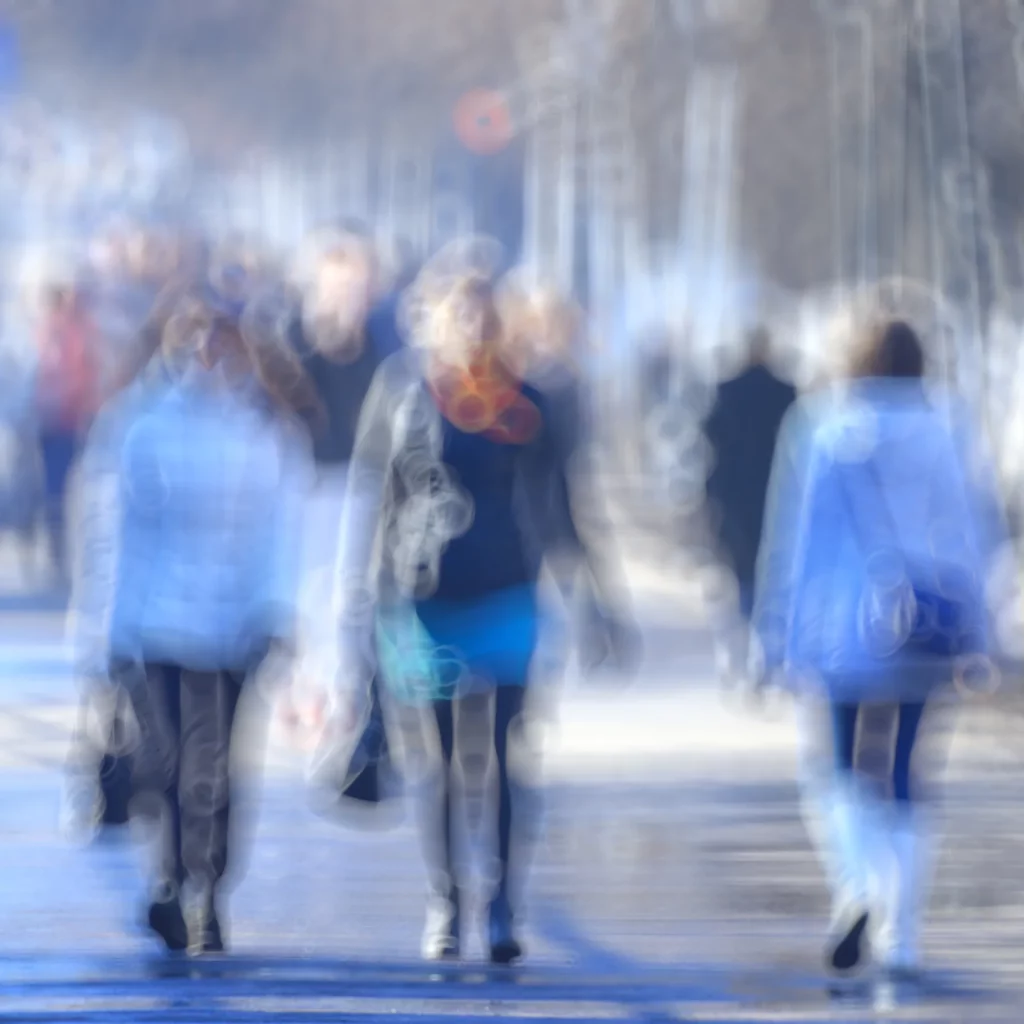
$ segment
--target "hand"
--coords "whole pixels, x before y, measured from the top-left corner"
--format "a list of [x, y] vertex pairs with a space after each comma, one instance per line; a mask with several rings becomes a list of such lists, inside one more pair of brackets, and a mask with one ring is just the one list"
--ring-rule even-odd
[[786, 699], [793, 691], [785, 668], [772, 662], [766, 655], [760, 640], [752, 630], [748, 644], [745, 676], [742, 683], [741, 702], [746, 709], [767, 718], [776, 718], [786, 703]]
[[349, 729], [349, 714], [339, 715], [328, 694], [320, 690], [307, 690], [294, 682], [280, 697], [278, 712], [280, 723], [290, 742], [297, 747], [307, 751], [315, 749], [327, 742], [334, 743], [341, 739]]
[[588, 608], [580, 634], [578, 646], [578, 659], [580, 667], [584, 674], [589, 674], [606, 665], [624, 675], [630, 676], [635, 673], [642, 657], [642, 640], [640, 630], [629, 619], [612, 616], [594, 603]]

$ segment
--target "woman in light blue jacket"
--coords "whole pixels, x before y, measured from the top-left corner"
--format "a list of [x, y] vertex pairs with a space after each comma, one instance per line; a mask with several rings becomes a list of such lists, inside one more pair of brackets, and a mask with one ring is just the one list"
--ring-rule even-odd
[[[228, 869], [234, 721], [244, 680], [259, 666], [273, 643], [291, 643], [294, 627], [301, 511], [312, 471], [307, 439], [293, 418], [275, 407], [264, 378], [273, 361], [242, 334], [238, 311], [221, 305], [214, 294], [185, 298], [165, 329], [166, 376], [149, 387], [116, 432], [115, 450], [99, 462], [117, 479], [106, 514], [108, 542], [89, 545], [97, 564], [87, 567], [82, 635], [89, 643], [93, 664], [105, 663], [130, 694], [141, 735], [134, 769], [136, 790], [160, 804], [162, 825], [147, 925], [171, 950], [223, 951], [223, 882]], [[182, 898], [192, 903], [191, 928], [187, 925]]]
[[[925, 356], [914, 330], [902, 321], [875, 324], [856, 358], [850, 381], [798, 402], [789, 415], [776, 452], [767, 525], [759, 562], [755, 624], [766, 676], [778, 674], [803, 697], [823, 697], [831, 719], [834, 768], [822, 826], [834, 900], [828, 963], [837, 972], [851, 971], [863, 962], [866, 940], [882, 967], [898, 973], [916, 970], [930, 854], [926, 816], [912, 767], [923, 720], [933, 694], [955, 682], [974, 685], [991, 671], [993, 650], [986, 599], [990, 575], [1006, 540], [992, 478], [964, 410], [951, 396], [925, 384]], [[881, 798], [858, 769], [857, 743], [867, 708], [895, 710], [887, 778]]]

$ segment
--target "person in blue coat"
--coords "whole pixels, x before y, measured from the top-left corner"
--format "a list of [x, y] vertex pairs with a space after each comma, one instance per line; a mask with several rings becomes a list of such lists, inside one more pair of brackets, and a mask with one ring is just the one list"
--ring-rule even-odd
[[[826, 961], [833, 970], [846, 973], [864, 963], [867, 942], [881, 967], [897, 973], [916, 972], [932, 845], [915, 754], [935, 693], [956, 683], [969, 687], [991, 679], [996, 651], [986, 594], [1007, 540], [993, 477], [966, 409], [954, 395], [925, 381], [926, 353], [912, 326], [895, 319], [874, 324], [856, 354], [847, 380], [797, 402], [786, 416], [774, 461], [764, 537], [759, 555], [754, 625], [758, 642], [755, 672], [763, 678], [779, 677], [802, 698], [821, 698], [831, 725], [833, 768], [821, 828], [833, 894], [833, 919]], [[856, 756], [865, 718], [874, 708], [894, 715], [888, 765], [881, 789], [870, 783]]]
[[293, 360], [276, 359], [240, 322], [241, 310], [205, 288], [183, 296], [164, 328], [160, 369], [135, 396], [126, 396], [97, 445], [86, 490], [99, 505], [85, 551], [78, 637], [81, 655], [97, 674], [106, 671], [129, 695], [139, 731], [132, 758], [133, 789], [140, 802], [159, 808], [158, 852], [145, 919], [150, 929], [170, 949], [216, 954], [225, 950], [225, 895], [239, 850], [234, 838], [237, 803], [235, 763], [236, 717], [243, 693], [272, 648], [287, 650], [293, 644], [301, 509], [313, 476], [307, 436], [286, 399], [293, 393], [278, 377], [294, 369]]

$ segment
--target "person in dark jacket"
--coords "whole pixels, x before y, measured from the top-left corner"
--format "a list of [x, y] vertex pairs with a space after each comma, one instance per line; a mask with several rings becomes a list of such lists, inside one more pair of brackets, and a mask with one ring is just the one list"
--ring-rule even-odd
[[785, 415], [798, 396], [795, 387], [777, 376], [770, 365], [771, 337], [765, 328], [757, 328], [749, 335], [746, 365], [740, 374], [718, 385], [712, 407], [704, 425], [704, 434], [711, 448], [712, 462], [706, 485], [706, 498], [717, 554], [735, 575], [741, 615], [747, 621], [752, 613], [756, 563], [763, 527], [769, 481], [777, 437]]
[[345, 236], [323, 256], [311, 286], [303, 298], [301, 309], [291, 324], [290, 337], [319, 393], [327, 414], [327, 426], [315, 440], [314, 453], [318, 469], [328, 471], [344, 466], [351, 456], [360, 409], [381, 357], [369, 336], [369, 324], [375, 281], [375, 259], [369, 244], [357, 236]]
[[322, 254], [297, 315], [292, 318], [288, 331], [292, 349], [299, 354], [304, 373], [312, 386], [322, 415], [313, 436], [317, 483], [309, 499], [305, 529], [300, 614], [300, 659], [289, 715], [315, 727], [323, 711], [325, 691], [334, 678], [337, 664], [337, 639], [330, 613], [335, 582], [334, 571], [348, 466], [355, 444], [360, 411], [381, 360], [398, 346], [397, 303], [373, 303], [379, 277], [376, 254], [365, 235], [352, 230], [340, 235]]

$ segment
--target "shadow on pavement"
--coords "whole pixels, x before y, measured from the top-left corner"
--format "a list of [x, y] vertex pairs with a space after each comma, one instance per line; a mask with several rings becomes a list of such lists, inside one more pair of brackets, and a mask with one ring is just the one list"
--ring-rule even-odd
[[609, 1019], [659, 1020], [712, 1019], [719, 1021], [798, 1020], [805, 1024], [840, 1019], [847, 1022], [883, 1018], [891, 1021], [946, 1019], [951, 1010], [979, 1021], [1014, 1018], [995, 1016], [992, 995], [967, 976], [935, 973], [920, 984], [897, 989], [869, 981], [852, 983], [839, 994], [820, 977], [781, 974], [778, 970], [706, 967], [694, 964], [657, 967], [629, 963], [616, 970], [609, 963], [500, 969], [482, 965], [433, 965], [259, 955], [202, 960], [159, 956], [125, 957], [21, 957], [0, 959], [0, 986], [5, 994], [2, 1018], [24, 1021], [294, 1021], [318, 1018], [354, 1022], [386, 1020], [393, 1022], [446, 1020], [531, 1022]]

